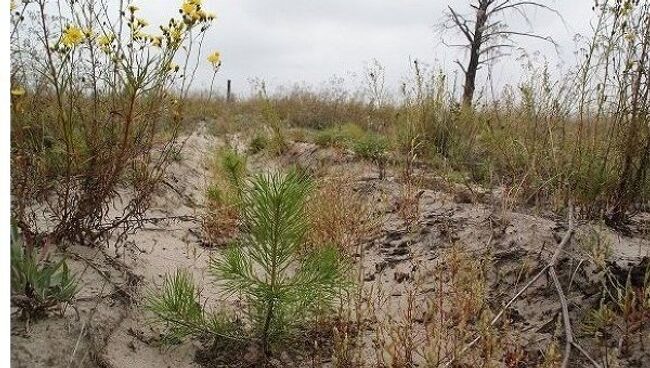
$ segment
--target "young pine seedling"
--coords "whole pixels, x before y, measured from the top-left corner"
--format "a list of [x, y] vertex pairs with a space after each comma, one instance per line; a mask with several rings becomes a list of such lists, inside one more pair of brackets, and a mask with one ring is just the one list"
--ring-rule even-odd
[[306, 235], [310, 223], [305, 207], [305, 199], [312, 186], [306, 178], [296, 173], [282, 174], [260, 174], [249, 180], [242, 194], [242, 233], [237, 244], [212, 263], [211, 267], [214, 274], [227, 291], [243, 295], [249, 307], [251, 325], [266, 355], [270, 354], [271, 345], [281, 337], [285, 337], [304, 323], [317, 317], [331, 308], [334, 300], [347, 285], [345, 266], [334, 247], [324, 246], [304, 252]]

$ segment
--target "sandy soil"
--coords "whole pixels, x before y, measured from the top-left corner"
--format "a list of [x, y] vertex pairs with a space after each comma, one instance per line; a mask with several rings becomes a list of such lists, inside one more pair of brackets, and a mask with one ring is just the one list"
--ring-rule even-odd
[[[68, 248], [69, 265], [79, 275], [82, 286], [74, 306], [28, 326], [12, 316], [11, 358], [14, 367], [195, 367], [195, 353], [201, 348], [200, 342], [189, 342], [170, 348], [159, 347], [160, 331], [148, 322], [148, 317], [142, 309], [143, 299], [148, 291], [160, 284], [165, 274], [179, 268], [189, 269], [203, 287], [203, 296], [208, 298], [208, 303], [227, 303], [237, 309], [237, 300], [221, 300], [219, 291], [211, 285], [206, 265], [215, 250], [201, 246], [199, 216], [201, 212], [207, 172], [206, 157], [224, 142], [213, 136], [202, 126], [188, 137], [180, 161], [173, 164], [149, 214], [151, 218], [175, 217], [175, 220], [153, 221], [130, 237], [127, 244], [103, 250], [74, 246]], [[518, 211], [501, 209], [488, 198], [480, 202], [459, 198], [458, 192], [422, 187], [419, 198], [420, 213], [415, 232], [407, 232], [395, 209], [395, 201], [401, 185], [391, 173], [381, 181], [372, 166], [355, 160], [351, 153], [318, 148], [310, 143], [295, 143], [285, 156], [272, 160], [253, 157], [249, 164], [254, 171], [295, 164], [332, 175], [342, 171], [354, 179], [354, 187], [376, 203], [375, 208], [382, 218], [381, 231], [363, 247], [364, 288], [376, 290], [380, 284], [390, 300], [379, 313], [398, 315], [416, 278], [424, 291], [418, 298], [426, 298], [427, 285], [433, 280], [417, 278], [427, 269], [435, 266], [443, 253], [455, 244], [478, 255], [491, 250], [493, 267], [487, 277], [490, 292], [489, 301], [492, 310], [498, 310], [532, 274], [549, 260], [566, 228], [564, 219]], [[544, 328], [558, 319], [559, 301], [547, 279], [533, 286], [515, 303], [509, 316], [520, 337], [531, 350], [541, 349], [555, 333], [555, 328]], [[597, 303], [598, 291], [590, 269], [585, 267], [574, 273], [576, 265], [572, 257], [563, 257], [557, 269], [563, 282], [572, 281], [573, 292], [569, 295], [572, 317], [579, 318], [585, 309]], [[608, 259], [625, 271], [642, 262], [650, 254], [650, 242], [641, 234], [625, 236], [603, 227], [601, 231], [613, 243], [613, 253]], [[650, 356], [648, 352], [637, 350], [621, 366], [644, 366]], [[577, 233], [585, 232], [598, 225], [579, 223]], [[575, 242], [567, 250], [568, 254], [580, 252]], [[639, 221], [647, 223], [648, 215], [640, 215]], [[522, 274], [524, 259], [529, 266]]]

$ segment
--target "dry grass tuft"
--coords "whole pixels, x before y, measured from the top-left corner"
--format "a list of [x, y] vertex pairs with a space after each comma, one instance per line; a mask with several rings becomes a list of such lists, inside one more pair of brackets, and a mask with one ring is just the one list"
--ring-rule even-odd
[[358, 251], [358, 247], [366, 240], [372, 237], [378, 230], [379, 222], [367, 200], [362, 194], [354, 190], [352, 180], [348, 178], [326, 178], [312, 195], [307, 205], [311, 220], [311, 229], [308, 235], [308, 244], [329, 244], [335, 246], [344, 254], [350, 255]]
[[210, 184], [205, 192], [206, 202], [206, 210], [202, 216], [202, 228], [206, 243], [210, 245], [223, 245], [237, 234], [239, 221], [240, 205], [239, 201], [242, 183], [247, 174], [246, 157], [229, 148], [218, 150], [215, 156], [211, 158]]

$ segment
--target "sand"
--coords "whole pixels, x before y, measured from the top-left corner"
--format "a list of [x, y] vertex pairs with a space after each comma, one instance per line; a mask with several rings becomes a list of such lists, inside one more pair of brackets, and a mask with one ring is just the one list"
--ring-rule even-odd
[[[210, 259], [219, 249], [202, 247], [200, 220], [208, 173], [207, 157], [225, 142], [223, 138], [212, 136], [203, 124], [187, 137], [180, 161], [172, 164], [148, 214], [152, 218], [176, 218], [172, 220], [152, 221], [129, 237], [126, 244], [97, 249], [71, 245], [65, 254], [70, 267], [79, 276], [82, 287], [72, 307], [26, 326], [24, 322], [12, 317], [11, 359], [14, 367], [197, 367], [194, 354], [203, 347], [199, 341], [189, 341], [173, 347], [160, 347], [160, 328], [149, 323], [149, 315], [142, 309], [147, 294], [161, 284], [164, 275], [178, 268], [189, 270], [201, 286], [208, 305], [241, 309], [235, 297], [225, 297], [213, 283], [207, 267]], [[408, 232], [394, 205], [401, 187], [396, 173], [389, 171], [386, 179], [380, 179], [372, 165], [356, 160], [351, 152], [319, 148], [311, 143], [292, 143], [287, 153], [277, 158], [257, 154], [249, 159], [251, 170], [260, 171], [296, 164], [323, 175], [336, 175], [342, 172], [351, 179], [356, 190], [366, 195], [381, 220], [380, 231], [363, 246], [362, 258], [365, 290], [386, 290], [389, 301], [377, 312], [381, 316], [399, 316], [416, 279], [422, 291], [417, 297], [421, 301], [427, 298], [427, 288], [433, 280], [426, 278], [424, 270], [437, 268], [442, 255], [455, 245], [477, 256], [490, 251], [492, 266], [486, 276], [491, 310], [497, 311], [525, 282], [527, 277], [548, 261], [566, 227], [566, 219], [548, 214], [537, 214], [525, 209], [503, 209], [496, 194], [488, 192], [480, 202], [462, 195], [463, 188], [419, 188], [419, 214], [414, 231]], [[534, 285], [512, 307], [509, 317], [522, 342], [531, 350], [541, 350], [555, 332], [556, 326], [548, 327], [558, 318], [559, 300], [546, 279]], [[571, 316], [578, 321], [588, 308], [597, 303], [598, 281], [589, 266], [577, 268], [581, 247], [574, 240], [558, 265], [559, 276], [567, 285], [571, 279], [572, 288], [569, 294]], [[601, 225], [579, 221], [576, 237], [596, 229], [611, 241], [613, 251], [608, 260], [624, 271], [640, 263], [650, 254], [650, 240], [640, 231], [628, 237]], [[621, 366], [641, 366], [650, 356], [640, 349], [631, 352]], [[244, 138], [226, 137], [241, 150], [245, 149]], [[648, 213], [636, 216], [640, 229], [648, 224]], [[371, 346], [372, 332], [365, 338]], [[319, 365], [332, 365], [326, 358]]]

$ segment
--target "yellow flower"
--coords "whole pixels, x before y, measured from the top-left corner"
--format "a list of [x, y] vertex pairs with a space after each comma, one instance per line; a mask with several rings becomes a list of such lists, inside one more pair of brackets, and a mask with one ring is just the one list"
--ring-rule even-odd
[[132, 13], [134, 13], [139, 10], [139, 9], [140, 8], [135, 5], [132, 4], [128, 6], [128, 10]]
[[181, 9], [184, 14], [191, 16], [197, 10], [197, 6], [193, 4], [188, 1], [186, 1], [181, 5]]
[[179, 70], [180, 66], [172, 62], [169, 62], [166, 67], [166, 71], [170, 72], [172, 71], [177, 72]]
[[[189, 24], [193, 24], [197, 22], [203, 22], [209, 19], [210, 14], [206, 13], [202, 8], [202, 0], [185, 0], [181, 6], [180, 11], [183, 15], [185, 22]], [[214, 16], [211, 17], [214, 18]]]
[[14, 0], [11, 0], [10, 3], [10, 11], [12, 12], [16, 9], [16, 5]]
[[150, 36], [143, 32], [139, 30], [138, 30], [133, 33], [132, 38], [137, 41], [144, 40], [142, 41], [146, 41], [148, 40]]
[[184, 26], [182, 23], [170, 29], [170, 43], [174, 45], [175, 45], [179, 44], [183, 36]]
[[150, 24], [145, 20], [141, 18], [137, 18], [136, 21], [137, 24], [142, 27], [145, 27]]
[[206, 13], [201, 9], [195, 12], [191, 15], [192, 19], [192, 20], [197, 21], [201, 20], [206, 19]]
[[215, 51], [207, 57], [208, 62], [209, 62], [215, 67], [217, 67], [220, 63], [220, 53], [217, 51]]
[[152, 46], [159, 47], [161, 47], [162, 41], [162, 37], [158, 36], [154, 37], [151, 37], [151, 42]]
[[114, 39], [114, 35], [112, 34], [106, 34], [108, 35], [103, 35], [98, 38], [97, 40], [97, 44], [102, 47], [107, 47], [112, 43]]
[[85, 37], [86, 37], [82, 29], [76, 26], [68, 26], [64, 31], [61, 37], [60, 41], [63, 45], [67, 47], [71, 47], [75, 46], [84, 41]]
[[10, 90], [11, 95], [17, 97], [22, 96], [26, 93], [25, 89], [21, 86], [19, 86], [14, 88]]

